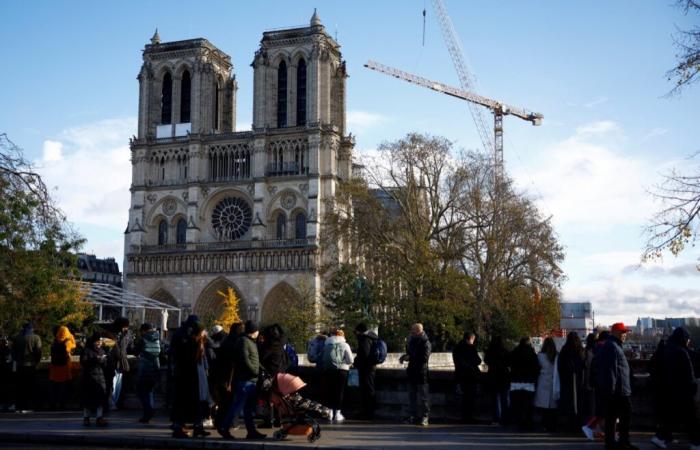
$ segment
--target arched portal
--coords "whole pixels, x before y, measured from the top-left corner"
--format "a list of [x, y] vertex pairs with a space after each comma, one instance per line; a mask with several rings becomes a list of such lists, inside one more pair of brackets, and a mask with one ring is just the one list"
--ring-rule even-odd
[[[179, 303], [173, 295], [165, 289], [159, 289], [149, 296], [150, 298], [175, 307], [179, 307]], [[156, 328], [160, 328], [162, 324], [162, 314], [160, 310], [146, 309], [145, 317], [145, 321], [151, 324]], [[167, 327], [171, 332], [179, 327], [177, 311], [169, 310], [168, 315]]]
[[[270, 290], [265, 299], [262, 306], [261, 317], [261, 325], [267, 325], [278, 323], [284, 325], [292, 318], [302, 305], [302, 299], [298, 291], [285, 282], [281, 282]], [[309, 315], [313, 316], [315, 311], [308, 311]]]
[[233, 289], [239, 299], [238, 308], [238, 314], [242, 321], [247, 320], [247, 305], [238, 288], [231, 282], [223, 277], [219, 277], [210, 283], [200, 294], [194, 306], [194, 312], [207, 327], [213, 325], [223, 312], [224, 300], [218, 292], [226, 293], [229, 287]]

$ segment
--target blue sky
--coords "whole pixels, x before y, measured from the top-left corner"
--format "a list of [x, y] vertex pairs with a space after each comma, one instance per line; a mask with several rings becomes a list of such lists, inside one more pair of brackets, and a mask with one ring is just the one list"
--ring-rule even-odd
[[[660, 180], [659, 173], [672, 167], [696, 168], [697, 161], [684, 158], [700, 150], [697, 107], [700, 99], [700, 84], [671, 99], [663, 96], [672, 87], [664, 75], [674, 64], [673, 32], [698, 22], [700, 17], [686, 16], [671, 1], [503, 2], [445, 0], [482, 94], [545, 114], [542, 128], [511, 118], [505, 120], [505, 157], [507, 169], [522, 188], [537, 198], [543, 213], [551, 217], [567, 251], [565, 301], [591, 300], [601, 322], [636, 320], [637, 316], [700, 315], [700, 292], [695, 251], [635, 270], [643, 245], [642, 227], [658, 205], [645, 192]], [[130, 176], [128, 138], [135, 133], [140, 52], [158, 26], [163, 41], [205, 37], [231, 56], [239, 84], [238, 129], [249, 129], [252, 110], [252, 58], [264, 30], [307, 24], [315, 6], [328, 32], [337, 37], [348, 65], [348, 124], [357, 141], [357, 155], [369, 153], [382, 141], [398, 139], [410, 130], [442, 135], [454, 141], [458, 148], [476, 149], [480, 144], [464, 102], [369, 71], [361, 66], [368, 58], [456, 86], [458, 80], [428, 0], [330, 2], [295, 1], [225, 2], [135, 1], [109, 2], [1, 1], [0, 94], [0, 126], [38, 166], [76, 227], [88, 238], [87, 251], [122, 259], [122, 233], [126, 225]], [[425, 46], [421, 46], [423, 8], [427, 9]]]

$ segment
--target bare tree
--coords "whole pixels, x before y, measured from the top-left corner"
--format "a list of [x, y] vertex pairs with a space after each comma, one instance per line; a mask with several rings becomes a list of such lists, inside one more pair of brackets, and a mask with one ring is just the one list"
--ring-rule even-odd
[[[696, 26], [689, 30], [679, 30], [674, 38], [674, 44], [677, 50], [676, 58], [678, 62], [676, 66], [667, 73], [668, 79], [675, 81], [675, 87], [668, 93], [671, 95], [679, 93], [683, 88], [699, 80], [700, 70], [700, 26]], [[678, 0], [678, 3], [681, 7], [686, 15], [692, 11], [700, 14], [700, 2], [697, 0]]]

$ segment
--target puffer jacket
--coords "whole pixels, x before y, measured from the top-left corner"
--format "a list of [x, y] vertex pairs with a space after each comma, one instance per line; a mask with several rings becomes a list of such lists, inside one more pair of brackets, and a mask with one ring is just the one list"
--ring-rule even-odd
[[349, 370], [350, 366], [353, 362], [353, 356], [352, 351], [349, 345], [343, 336], [330, 336], [325, 340], [323, 361], [327, 360], [326, 359], [326, 352], [330, 352], [333, 346], [337, 345], [343, 348], [343, 357], [341, 362], [339, 366], [335, 367], [326, 367], [324, 363], [324, 370]]
[[140, 379], [144, 381], [149, 380], [156, 380], [159, 376], [160, 362], [159, 358], [161, 351], [161, 346], [158, 332], [154, 330], [144, 334], [139, 344], [139, 351], [138, 374]]

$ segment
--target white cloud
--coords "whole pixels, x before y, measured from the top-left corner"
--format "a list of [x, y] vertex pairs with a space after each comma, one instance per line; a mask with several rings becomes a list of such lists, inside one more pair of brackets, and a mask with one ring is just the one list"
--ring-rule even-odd
[[608, 97], [602, 96], [600, 96], [593, 100], [588, 102], [583, 105], [585, 108], [589, 108], [589, 109], [601, 104], [605, 103], [609, 100]]
[[129, 188], [131, 180], [130, 150], [127, 142], [137, 126], [135, 117], [105, 120], [64, 130], [56, 139], [44, 140], [43, 157], [36, 164], [48, 188], [55, 188], [54, 196], [70, 222], [98, 225], [122, 231], [127, 220], [130, 200]]
[[356, 134], [364, 132], [371, 128], [387, 123], [389, 120], [387, 117], [380, 114], [365, 111], [355, 110], [347, 111], [347, 126], [350, 131]]

